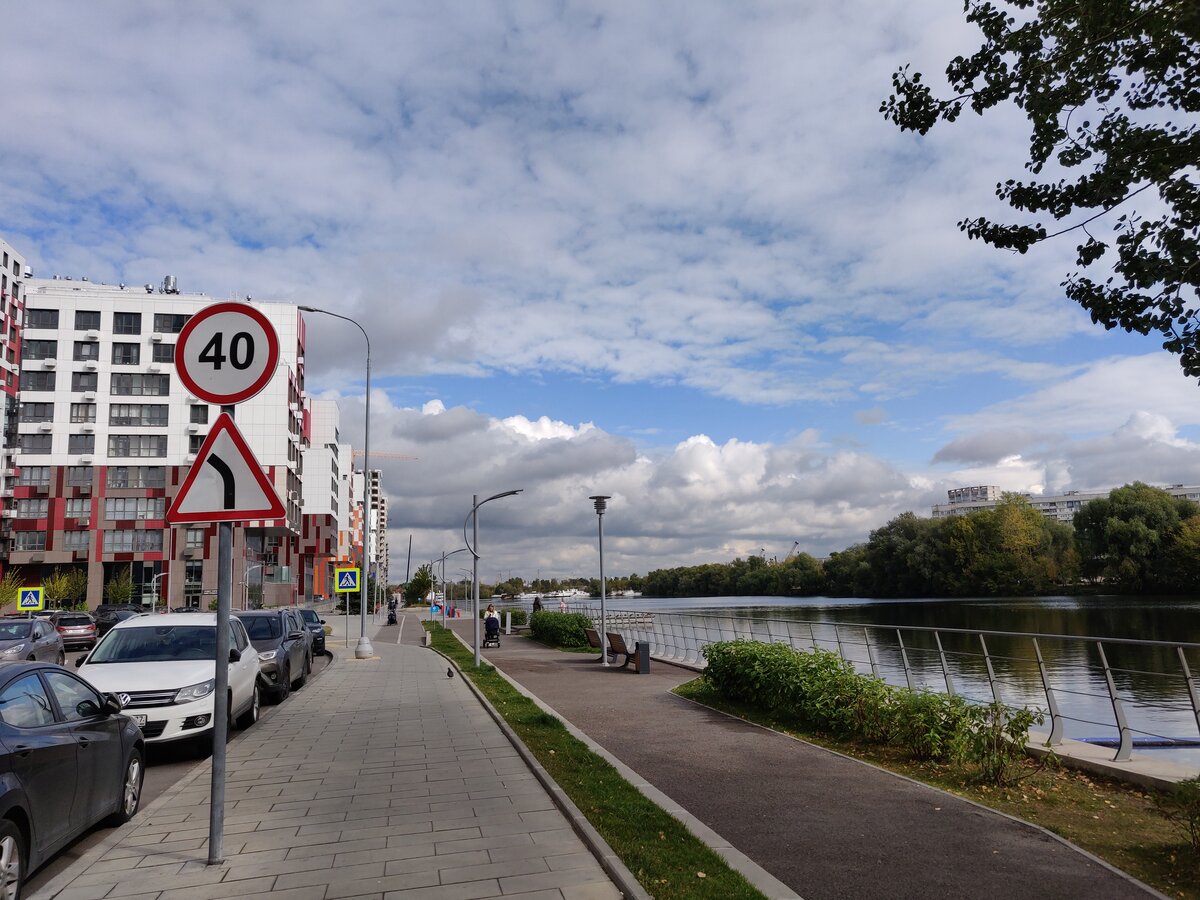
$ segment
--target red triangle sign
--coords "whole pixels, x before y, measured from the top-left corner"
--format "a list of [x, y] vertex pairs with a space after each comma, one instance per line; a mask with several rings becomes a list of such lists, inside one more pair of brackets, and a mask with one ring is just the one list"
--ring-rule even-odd
[[167, 523], [217, 522], [284, 518], [286, 509], [243, 436], [228, 413], [221, 413], [200, 449], [167, 513]]

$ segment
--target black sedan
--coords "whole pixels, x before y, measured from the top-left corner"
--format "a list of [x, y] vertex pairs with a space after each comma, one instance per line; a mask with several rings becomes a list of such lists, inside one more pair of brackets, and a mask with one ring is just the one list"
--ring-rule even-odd
[[55, 665], [35, 662], [0, 662], [0, 897], [15, 897], [28, 874], [100, 821], [114, 826], [129, 821], [139, 809], [143, 774], [144, 742], [141, 732], [129, 717], [120, 713], [121, 701], [113, 695], [103, 695], [73, 673]]

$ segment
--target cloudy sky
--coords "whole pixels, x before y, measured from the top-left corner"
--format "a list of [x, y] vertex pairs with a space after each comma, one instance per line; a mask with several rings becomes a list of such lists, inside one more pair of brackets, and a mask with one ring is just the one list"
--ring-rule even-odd
[[[372, 448], [419, 458], [381, 461], [391, 502], [392, 577], [403, 577], [410, 533], [416, 561], [459, 547], [471, 495], [525, 488], [481, 513], [484, 576], [596, 574], [595, 521], [588, 494], [613, 494], [604, 529], [610, 575], [801, 548], [819, 556], [850, 545], [905, 509], [924, 513], [952, 487], [976, 483], [1034, 492], [1111, 487], [1134, 480], [1200, 483], [1198, 390], [1154, 339], [1103, 331], [1057, 286], [1073, 265], [1072, 245], [1051, 244], [1019, 257], [966, 241], [955, 222], [996, 211], [995, 182], [1020, 175], [1027, 133], [1014, 113], [968, 119], [926, 138], [900, 133], [877, 112], [895, 68], [907, 62], [932, 76], [974, 41], [957, 4], [923, 0], [847, 0], [837, 3], [351, 3], [95, 4], [13, 0], [0, 46], [8, 125], [0, 133], [0, 230], [36, 271], [142, 284], [174, 273], [183, 290], [320, 305], [357, 318], [372, 333]], [[341, 401], [344, 435], [362, 436], [362, 340], [356, 329], [327, 320], [309, 332], [309, 390]]]

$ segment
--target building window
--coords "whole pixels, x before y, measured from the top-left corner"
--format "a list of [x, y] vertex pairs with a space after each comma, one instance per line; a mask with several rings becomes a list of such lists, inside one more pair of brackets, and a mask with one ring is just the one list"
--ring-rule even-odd
[[54, 409], [54, 403], [43, 403], [28, 402], [20, 404], [19, 420], [24, 423], [47, 422], [53, 421]]
[[158, 530], [111, 530], [103, 532], [103, 553], [133, 552], [152, 552], [161, 551], [163, 547], [163, 532]]
[[77, 310], [75, 313], [75, 330], [96, 330], [100, 329], [101, 315], [100, 311], [91, 311]]
[[16, 509], [17, 517], [22, 518], [46, 518], [48, 513], [48, 499], [29, 499], [27, 498], [18, 500]]
[[112, 374], [111, 379], [111, 394], [115, 396], [169, 396], [170, 376], [163, 374]]
[[21, 531], [15, 533], [15, 550], [20, 551], [44, 551], [45, 547], [46, 532], [42, 531]]
[[22, 391], [54, 391], [56, 383], [56, 373], [52, 371], [34, 371], [26, 372], [21, 373], [19, 386]]
[[169, 407], [165, 404], [111, 404], [109, 425], [120, 426], [164, 426], [168, 424], [168, 411]]
[[93, 471], [91, 466], [69, 466], [67, 472], [67, 484], [72, 487], [91, 486], [93, 478]]
[[184, 595], [185, 605], [198, 608], [202, 595], [202, 589], [203, 561], [185, 561]]
[[115, 365], [137, 365], [140, 361], [140, 345], [135, 343], [113, 343], [112, 348], [112, 363]]
[[91, 532], [87, 530], [65, 531], [62, 536], [62, 543], [63, 549], [71, 551], [85, 551], [89, 550], [89, 536]]
[[96, 404], [92, 403], [72, 403], [70, 407], [70, 419], [71, 423], [94, 423], [96, 420]]
[[47, 466], [21, 466], [19, 475], [17, 479], [17, 484], [22, 486], [45, 487], [49, 485], [51, 468]]
[[152, 358], [152, 362], [157, 363], [174, 363], [175, 349], [175, 344], [158, 343], [153, 345]]
[[71, 498], [66, 501], [66, 509], [65, 514], [67, 518], [82, 519], [90, 519], [91, 500], [87, 498]]
[[105, 517], [113, 520], [150, 519], [164, 519], [166, 498], [130, 498], [105, 498]]
[[57, 358], [57, 340], [24, 340], [23, 345], [23, 361], [32, 361]]
[[91, 361], [98, 360], [99, 356], [99, 343], [95, 341], [75, 341], [73, 345], [73, 361]]
[[179, 334], [191, 315], [185, 314], [155, 313], [153, 321], [153, 331], [155, 332]]
[[26, 315], [25, 328], [32, 328], [57, 329], [59, 320], [59, 311], [56, 309], [48, 309], [26, 308]]
[[209, 420], [209, 410], [207, 405], [193, 405], [190, 410], [189, 421], [194, 424], [207, 424]]
[[126, 435], [118, 434], [109, 436], [108, 443], [108, 455], [117, 458], [150, 457], [165, 457], [167, 453], [167, 437], [163, 435]]
[[114, 313], [113, 328], [113, 333], [120, 335], [141, 335], [141, 313], [119, 312]]
[[[98, 386], [98, 375], [94, 372], [72, 372], [71, 391], [78, 392], [96, 391]], [[45, 374], [54, 374], [52, 373], [42, 373]]]
[[131, 466], [109, 466], [107, 470], [106, 484], [108, 488], [161, 488], [165, 486], [165, 468], [160, 466], [145, 467]]
[[94, 452], [95, 444], [95, 434], [69, 434], [68, 453], [75, 454], [89, 454]]
[[186, 530], [185, 549], [190, 550], [203, 550], [205, 541], [204, 535], [205, 535], [204, 529], [200, 528], [190, 528]]
[[23, 434], [19, 435], [19, 445], [22, 453], [50, 453], [52, 449], [52, 441], [53, 435], [48, 433], [44, 434]]
[[198, 454], [205, 439], [205, 435], [188, 435], [188, 453], [193, 455]]

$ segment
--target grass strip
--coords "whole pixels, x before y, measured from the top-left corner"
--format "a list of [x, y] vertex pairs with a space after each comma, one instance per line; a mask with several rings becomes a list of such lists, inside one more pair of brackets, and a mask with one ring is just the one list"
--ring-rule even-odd
[[744, 897], [765, 900], [764, 895], [675, 819], [632, 786], [611, 765], [570, 734], [559, 719], [541, 710], [535, 703], [517, 690], [486, 662], [475, 670], [472, 652], [460, 644], [453, 634], [436, 623], [421, 623], [431, 633], [433, 647], [455, 661], [489, 701], [649, 893], [658, 898], [739, 900]]
[[1043, 765], [1030, 759], [1014, 784], [1000, 789], [979, 783], [970, 767], [912, 760], [900, 748], [850, 741], [811, 731], [795, 719], [728, 701], [700, 677], [674, 689], [676, 694], [749, 721], [865, 761], [1050, 830], [1140, 880], [1173, 897], [1200, 900], [1200, 859], [1156, 810], [1150, 790], [1078, 771]]

